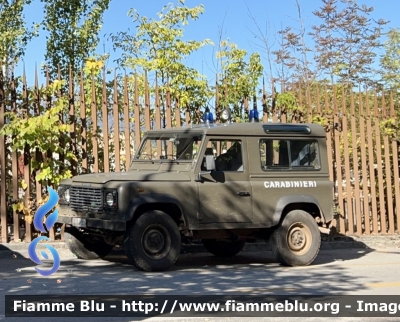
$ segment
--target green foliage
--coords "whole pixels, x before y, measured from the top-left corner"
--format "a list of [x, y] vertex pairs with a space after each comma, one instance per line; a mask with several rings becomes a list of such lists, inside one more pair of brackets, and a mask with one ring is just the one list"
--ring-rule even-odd
[[261, 63], [261, 56], [257, 53], [252, 53], [246, 62], [247, 50], [239, 49], [237, 45], [228, 41], [222, 41], [220, 45], [220, 49], [217, 53], [217, 57], [221, 64], [221, 70], [219, 74], [219, 95], [218, 99], [220, 107], [231, 107], [233, 114], [233, 118], [240, 120], [244, 119], [242, 112], [244, 104], [244, 98], [251, 99], [257, 94], [256, 90], [263, 72], [263, 67]]
[[99, 42], [98, 34], [102, 26], [102, 17], [104, 13], [108, 8], [110, 0], [75, 1], [53, 0], [41, 0], [45, 5], [45, 17], [43, 23], [44, 28], [49, 34], [47, 39], [45, 59], [48, 66], [50, 75], [56, 78], [58, 66], [60, 67], [62, 77], [67, 77], [69, 66], [76, 72], [83, 65], [84, 59], [90, 56], [96, 48]]
[[[120, 32], [111, 36], [115, 48], [120, 48], [123, 52], [120, 62], [123, 66], [130, 68], [139, 75], [147, 72], [149, 77], [157, 75], [159, 88], [162, 93], [170, 92], [172, 97], [178, 99], [182, 108], [195, 108], [204, 105], [210, 98], [212, 94], [208, 86], [207, 79], [196, 70], [185, 65], [183, 61], [191, 54], [208, 44], [212, 44], [208, 39], [201, 41], [183, 41], [184, 26], [188, 25], [190, 19], [197, 20], [204, 10], [202, 5], [191, 8], [184, 5], [184, 1], [180, 1], [180, 5], [176, 6], [171, 4], [164, 7], [158, 15], [158, 21], [140, 15], [133, 9], [128, 13], [133, 19], [133, 23], [137, 25], [136, 33]], [[154, 84], [150, 90], [154, 91]]]
[[382, 75], [383, 83], [388, 90], [398, 91], [400, 88], [400, 29], [392, 29], [387, 33], [388, 39], [384, 45], [385, 51], [384, 55], [381, 57]]
[[[94, 75], [96, 96], [96, 111], [100, 121], [102, 117], [101, 112], [102, 101], [101, 97], [102, 81], [98, 75], [108, 55], [101, 56], [94, 54], [99, 42], [98, 34], [102, 26], [102, 18], [104, 13], [108, 8], [110, 0], [72, 1], [50, 0], [40, 0], [44, 2], [45, 16], [42, 24], [44, 29], [48, 32], [46, 47], [45, 62], [48, 68], [50, 79], [57, 79], [60, 71], [61, 78], [67, 80], [60, 90], [64, 93], [68, 93], [68, 86], [71, 85], [75, 88], [79, 88], [80, 69], [83, 67], [84, 78], [83, 83], [85, 91], [87, 129], [88, 131], [87, 148], [92, 149], [91, 137], [92, 133], [91, 113], [92, 76]], [[77, 141], [77, 150], [72, 150], [78, 157], [78, 172], [80, 172], [81, 150], [79, 144], [82, 140], [81, 133], [81, 124], [76, 124], [75, 136]], [[61, 155], [68, 161], [69, 157], [65, 154], [68, 149], [74, 147], [71, 136], [65, 135], [60, 142], [64, 150]], [[61, 112], [64, 120], [68, 123], [71, 119], [67, 108]], [[80, 117], [80, 108], [75, 108], [75, 117]], [[70, 67], [72, 71], [72, 79], [68, 78]], [[81, 105], [77, 102], [76, 106]]]
[[[98, 142], [98, 150], [99, 156], [97, 157], [99, 162], [99, 171], [104, 171], [104, 166], [103, 162], [104, 154], [104, 137], [103, 135], [104, 119], [102, 111], [103, 107], [103, 74], [106, 78], [111, 73], [110, 70], [105, 70], [105, 66], [108, 55], [95, 55], [86, 59], [82, 70], [83, 74], [83, 88], [85, 95], [86, 131], [87, 129], [86, 144], [87, 151], [93, 151], [93, 143], [92, 139], [95, 135]], [[113, 86], [113, 82], [106, 79], [104, 79], [104, 84], [106, 97], [105, 98], [107, 102], [112, 101]], [[81, 144], [82, 140], [82, 124], [80, 121], [77, 125], [77, 140], [78, 150], [82, 150]], [[96, 115], [97, 121], [97, 128], [93, 127], [92, 111]], [[95, 104], [96, 111], [93, 111], [92, 99], [93, 90], [94, 88]], [[112, 111], [112, 104], [107, 104], [107, 108], [108, 116]], [[92, 162], [94, 157], [89, 153], [89, 161]], [[110, 147], [110, 153], [114, 152], [111, 145]], [[79, 153], [79, 163], [81, 163], [81, 156]], [[108, 129], [110, 134], [110, 124], [108, 124]], [[79, 167], [78, 172], [83, 171]]]
[[384, 135], [386, 135], [392, 140], [399, 140], [400, 138], [400, 126], [398, 118], [391, 118], [385, 119], [379, 122], [380, 129]]
[[155, 20], [139, 15], [133, 8], [129, 11], [128, 15], [133, 18], [133, 22], [137, 25], [137, 33], [131, 36], [128, 32], [121, 32], [116, 35], [112, 36], [115, 47], [123, 49], [123, 61], [127, 66], [131, 67], [136, 71], [141, 70], [151, 71], [156, 70], [169, 75], [177, 74], [180, 67], [182, 59], [186, 57], [206, 44], [210, 43], [210, 40], [198, 41], [183, 41], [184, 26], [188, 24], [190, 19], [197, 20], [204, 11], [203, 5], [192, 8], [184, 6], [184, 1], [179, 2], [183, 5], [176, 7], [171, 4], [163, 8], [162, 12], [158, 13], [159, 20]]
[[36, 24], [31, 28], [26, 28], [23, 12], [24, 8], [31, 3], [31, 0], [22, 0], [12, 1], [7, 0], [3, 1], [0, 1], [0, 61], [6, 65], [9, 66], [16, 64], [23, 55], [27, 44], [34, 36], [37, 36], [38, 25]]
[[[66, 160], [76, 160], [76, 156], [68, 152], [65, 147], [59, 145], [59, 139], [67, 134], [69, 130], [69, 125], [60, 123], [60, 113], [65, 112], [68, 107], [68, 102], [66, 98], [61, 97], [52, 108], [45, 111], [41, 115], [29, 117], [25, 117], [23, 113], [17, 114], [8, 111], [5, 116], [9, 118], [9, 122], [0, 130], [0, 135], [12, 136], [12, 151], [22, 150], [28, 145], [43, 155], [49, 150], [55, 153], [66, 155]], [[40, 170], [40, 174], [35, 179], [41, 183], [58, 185], [60, 180], [71, 177], [71, 170], [65, 170], [60, 161], [53, 159], [47, 159], [41, 162], [33, 157], [31, 166], [32, 172], [36, 170]], [[52, 95], [58, 91], [63, 85], [64, 81], [56, 81], [48, 87], [40, 89], [40, 97], [44, 98], [48, 95]]]
[[285, 114], [292, 120], [297, 121], [295, 122], [300, 122], [306, 111], [306, 107], [299, 102], [294, 91], [289, 91], [287, 92], [281, 93], [277, 93], [276, 96], [276, 106], [280, 111], [280, 112]]
[[322, 126], [327, 130], [329, 129], [329, 124], [330, 124], [329, 120], [326, 116], [314, 115], [312, 117], [312, 123], [318, 124]]
[[296, 111], [298, 108], [298, 101], [296, 95], [292, 92], [285, 92], [281, 94], [278, 93], [276, 99], [276, 103], [277, 107], [280, 107], [282, 112], [286, 113]]

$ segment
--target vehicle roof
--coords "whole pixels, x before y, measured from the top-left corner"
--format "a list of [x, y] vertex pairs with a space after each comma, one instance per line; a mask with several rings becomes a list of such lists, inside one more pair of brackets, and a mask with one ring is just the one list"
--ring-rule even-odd
[[282, 136], [280, 135], [289, 136], [302, 136], [325, 137], [326, 135], [325, 129], [320, 124], [304, 123], [299, 124], [285, 123], [263, 123], [259, 122], [253, 123], [247, 123], [214, 124], [208, 125], [203, 124], [199, 125], [194, 125], [191, 127], [180, 127], [155, 130], [151, 130], [146, 133], [151, 134], [165, 134], [171, 132], [178, 133], [176, 132], [185, 133], [202, 133], [208, 135], [234, 135], [238, 136], [242, 135], [249, 136]]

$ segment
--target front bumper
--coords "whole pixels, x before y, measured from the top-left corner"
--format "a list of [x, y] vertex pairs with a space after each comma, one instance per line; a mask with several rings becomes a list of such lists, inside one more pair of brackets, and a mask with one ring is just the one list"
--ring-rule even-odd
[[60, 214], [58, 217], [56, 222], [65, 224], [77, 227], [92, 229], [101, 229], [115, 231], [126, 231], [126, 222], [122, 221], [114, 220], [109, 220], [94, 218], [88, 218], [86, 214], [84, 213], [72, 211], [71, 209], [62, 207], [60, 210]]
[[[124, 222], [119, 221], [115, 221], [96, 219], [88, 218], [87, 217], [85, 226], [80, 226], [83, 228], [92, 228], [109, 230], [114, 231], [125, 231], [126, 229], [126, 223]], [[61, 216], [59, 216], [57, 220], [58, 223], [63, 223], [68, 225], [72, 225], [74, 226], [72, 222], [73, 217]]]

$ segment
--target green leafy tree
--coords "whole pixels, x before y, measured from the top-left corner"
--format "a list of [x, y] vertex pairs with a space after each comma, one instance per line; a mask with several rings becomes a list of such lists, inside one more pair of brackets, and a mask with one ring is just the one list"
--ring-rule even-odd
[[[31, 4], [31, 0], [2, 0], [0, 3], [0, 72], [3, 82], [2, 86], [4, 96], [0, 98], [2, 104], [5, 104], [5, 115], [1, 114], [2, 121], [8, 122], [7, 115], [11, 109], [14, 114], [16, 106], [13, 104], [16, 92], [13, 88], [12, 82], [14, 82], [15, 87], [19, 89], [19, 78], [13, 76], [13, 68], [23, 59], [27, 45], [31, 39], [37, 35], [38, 25], [34, 23], [32, 27], [27, 26], [23, 12], [27, 5]], [[12, 173], [12, 158], [18, 158], [18, 151], [14, 150], [11, 155], [12, 144], [10, 143], [10, 139], [15, 140], [15, 137], [11, 138], [0, 135], [0, 144], [4, 145], [6, 156], [2, 155], [1, 158], [6, 158], [5, 169], [2, 169], [7, 181], [11, 178], [11, 172], [15, 180], [15, 173]], [[13, 185], [8, 185], [7, 190], [1, 192], [7, 195], [7, 207], [8, 219], [11, 224], [13, 215], [10, 201], [15, 197], [16, 191], [11, 191]], [[1, 132], [4, 128], [3, 126], [0, 130]], [[2, 223], [4, 227], [7, 223]]]
[[[67, 134], [69, 130], [69, 125], [62, 124], [59, 117], [59, 113], [65, 112], [68, 107], [68, 101], [65, 97], [61, 97], [56, 102], [52, 108], [47, 110], [40, 115], [35, 115], [33, 108], [25, 108], [23, 104], [18, 108], [17, 113], [13, 112], [7, 112], [6, 115], [10, 120], [0, 131], [0, 135], [3, 135], [12, 137], [12, 151], [22, 150], [27, 146], [36, 149], [42, 155], [46, 154], [49, 150], [57, 154], [64, 152], [64, 148], [59, 145], [59, 138]], [[63, 167], [60, 161], [54, 158], [47, 159], [43, 162], [40, 162], [34, 158], [31, 158], [31, 167], [32, 171], [40, 170], [40, 174], [36, 176], [36, 180], [42, 184], [51, 185], [56, 185], [63, 179], [71, 176], [70, 170]], [[44, 100], [49, 96], [55, 95], [59, 89], [63, 86], [64, 81], [56, 81], [47, 87], [39, 89], [39, 99]], [[29, 97], [28, 104], [34, 104], [34, 98], [35, 94], [33, 90], [29, 90]], [[65, 157], [70, 161], [76, 159], [75, 155], [67, 152]]]
[[388, 39], [385, 43], [384, 47], [385, 51], [383, 55], [380, 60], [382, 69], [382, 82], [384, 86], [388, 89], [393, 91], [398, 92], [400, 88], [400, 29], [391, 29], [387, 34]]
[[72, 1], [56, 0], [40, 0], [44, 2], [45, 14], [43, 24], [44, 28], [48, 33], [46, 47], [45, 61], [49, 68], [49, 72], [52, 78], [57, 78], [58, 66], [60, 67], [62, 78], [66, 78], [69, 72], [69, 65], [76, 73], [83, 66], [84, 60], [90, 57], [98, 46], [99, 40], [98, 34], [102, 26], [102, 18], [104, 13], [108, 8], [110, 0], [94, 0], [88, 1], [76, 0]]
[[[195, 69], [185, 65], [184, 60], [196, 51], [206, 45], [211, 43], [208, 39], [200, 41], [191, 40], [183, 41], [184, 28], [192, 20], [198, 20], [204, 9], [202, 5], [191, 8], [186, 7], [183, 0], [176, 6], [171, 4], [164, 7], [158, 15], [159, 19], [155, 20], [141, 15], [132, 9], [128, 13], [133, 19], [133, 23], [137, 25], [136, 33], [120, 32], [111, 36], [115, 49], [122, 49], [122, 56], [119, 62], [125, 67], [131, 68], [139, 76], [143, 76], [146, 72], [150, 80], [156, 76], [161, 77], [157, 80], [159, 88], [162, 93], [170, 92], [172, 99], [178, 99], [181, 107], [192, 111], [198, 107], [206, 104], [212, 94], [208, 86], [207, 80]], [[151, 89], [154, 91], [154, 84]]]
[[[115, 149], [113, 141], [109, 143], [110, 135], [114, 135], [114, 128], [115, 122], [123, 122], [123, 106], [122, 101], [124, 81], [120, 75], [115, 75], [117, 82], [117, 91], [119, 99], [118, 104], [118, 117], [113, 116], [114, 84], [114, 79], [107, 79], [111, 72], [111, 70], [105, 67], [109, 55], [95, 55], [86, 60], [82, 73], [83, 79], [83, 88], [85, 95], [85, 107], [87, 116], [86, 121], [86, 128], [88, 129], [86, 141], [88, 151], [93, 151], [93, 135], [96, 135], [98, 143], [98, 155], [96, 156], [89, 153], [88, 158], [89, 163], [93, 165], [94, 158], [98, 158], [99, 170], [101, 172], [105, 171], [104, 161], [106, 150], [110, 153], [108, 157], [112, 160], [115, 160]], [[82, 135], [81, 137], [82, 122], [77, 123], [78, 133], [77, 138], [78, 148], [82, 152]], [[103, 91], [104, 89], [107, 114], [107, 122], [103, 115]], [[96, 112], [93, 114], [92, 96], [94, 88]], [[97, 128], [94, 127], [92, 115], [96, 114], [97, 122]], [[106, 124], [109, 137], [105, 137], [104, 132]], [[112, 161], [110, 171], [115, 170]], [[105, 143], [108, 139], [108, 144]]]
[[36, 24], [31, 28], [27, 28], [24, 18], [23, 11], [25, 7], [31, 3], [31, 0], [2, 0], [0, 3], [0, 65], [10, 68], [15, 64], [23, 57], [27, 44], [33, 37], [37, 35], [38, 25]]
[[230, 107], [233, 112], [233, 117], [238, 121], [242, 120], [247, 116], [243, 113], [249, 112], [244, 110], [246, 99], [249, 103], [256, 95], [258, 90], [256, 90], [263, 72], [263, 67], [261, 63], [261, 56], [257, 53], [253, 53], [248, 56], [247, 50], [239, 49], [237, 45], [228, 41], [222, 41], [220, 45], [220, 49], [217, 53], [217, 58], [219, 59], [221, 68], [219, 75], [219, 93], [218, 102], [221, 107]]
[[387, 34], [387, 39], [384, 45], [384, 53], [381, 57], [380, 64], [381, 62], [381, 86], [386, 92], [386, 101], [390, 103], [390, 96], [387, 95], [391, 92], [394, 106], [395, 116], [385, 120], [380, 124], [383, 133], [387, 133], [391, 138], [400, 141], [400, 124], [399, 120], [400, 112], [399, 108], [400, 104], [400, 29], [396, 28], [391, 28]]
[[[98, 0], [84, 1], [80, 0], [72, 1], [50, 0], [41, 0], [44, 4], [45, 14], [43, 24], [44, 28], [48, 33], [46, 46], [45, 63], [48, 69], [50, 79], [58, 79], [60, 70], [60, 78], [66, 81], [61, 90], [62, 95], [69, 93], [69, 86], [72, 85], [72, 90], [73, 96], [69, 97], [70, 103], [75, 103], [75, 115], [70, 114], [67, 110], [60, 115], [61, 120], [66, 123], [73, 123], [80, 118], [79, 98], [76, 94], [77, 90], [80, 86], [80, 72], [88, 59], [89, 61], [94, 54], [100, 39], [98, 35], [102, 25], [103, 14], [108, 8], [110, 0]], [[60, 138], [60, 146], [64, 149], [76, 155], [82, 155], [79, 153], [80, 131], [80, 124], [75, 124], [75, 130], [71, 129], [69, 135], [64, 137]], [[98, 129], [92, 129], [92, 124], [90, 120], [92, 105], [91, 107], [89, 102], [89, 107], [86, 111], [86, 126], [89, 136]], [[91, 77], [84, 77], [84, 84], [86, 90], [90, 85], [89, 94], [91, 94]], [[97, 95], [96, 113], [101, 111], [101, 96]], [[79, 164], [73, 162], [73, 168], [74, 174], [79, 172]], [[101, 86], [101, 82], [95, 76], [96, 86], [96, 91]], [[60, 160], [64, 159], [64, 152], [60, 151]], [[70, 163], [65, 159], [65, 166], [69, 167]], [[72, 71], [72, 78], [69, 77], [70, 67]], [[91, 96], [86, 97], [86, 102], [90, 101]], [[91, 148], [91, 142], [88, 142], [88, 148]]]

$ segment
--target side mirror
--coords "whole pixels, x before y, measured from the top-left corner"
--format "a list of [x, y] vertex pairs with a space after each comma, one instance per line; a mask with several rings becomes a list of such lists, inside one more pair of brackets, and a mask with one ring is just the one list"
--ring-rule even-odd
[[205, 156], [206, 162], [206, 167], [207, 171], [211, 171], [215, 170], [216, 166], [215, 165], [215, 161], [213, 155], [207, 155]]
[[213, 155], [205, 155], [204, 159], [203, 160], [207, 172], [200, 172], [197, 176], [195, 180], [195, 181], [202, 182], [203, 180], [203, 175], [206, 175], [212, 173], [210, 172], [216, 169], [215, 162]]

